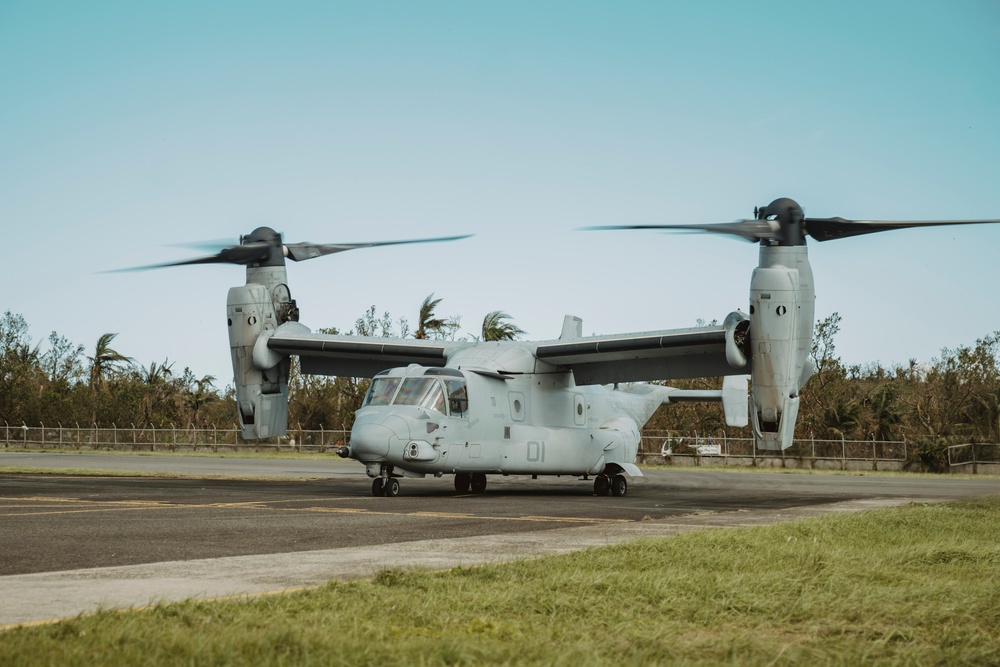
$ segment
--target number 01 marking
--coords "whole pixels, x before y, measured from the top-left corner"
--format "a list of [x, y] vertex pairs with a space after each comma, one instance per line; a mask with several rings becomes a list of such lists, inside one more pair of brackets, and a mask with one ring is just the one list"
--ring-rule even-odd
[[545, 443], [537, 441], [527, 441], [527, 460], [530, 462], [544, 462], [545, 458]]

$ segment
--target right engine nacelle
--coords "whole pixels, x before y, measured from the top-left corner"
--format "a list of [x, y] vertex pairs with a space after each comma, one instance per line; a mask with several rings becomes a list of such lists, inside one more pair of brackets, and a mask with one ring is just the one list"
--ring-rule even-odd
[[814, 303], [811, 274], [804, 247], [761, 247], [761, 264], [752, 274], [750, 296], [750, 318], [752, 366], [752, 419], [757, 447], [766, 450], [780, 450], [791, 446], [799, 405], [799, 390], [812, 373], [812, 366], [808, 359], [811, 343]]

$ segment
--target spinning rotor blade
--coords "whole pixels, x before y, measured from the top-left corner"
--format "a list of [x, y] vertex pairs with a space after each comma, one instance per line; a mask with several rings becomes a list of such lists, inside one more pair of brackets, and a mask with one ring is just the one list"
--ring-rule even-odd
[[804, 222], [808, 235], [819, 241], [824, 241], [866, 234], [899, 229], [938, 226], [1000, 223], [1000, 220], [954, 220], [932, 221], [881, 221], [849, 220], [838, 217], [831, 218], [805, 218]]
[[587, 229], [639, 229], [699, 231], [737, 236], [746, 240], [785, 246], [796, 246], [805, 245], [805, 237], [810, 236], [819, 241], [825, 241], [872, 233], [901, 229], [936, 226], [1000, 223], [1000, 220], [886, 221], [850, 220], [839, 217], [825, 218], [807, 218], [798, 203], [788, 198], [779, 198], [767, 205], [755, 209], [755, 219], [743, 219], [731, 223], [643, 225], [591, 227]]
[[772, 238], [779, 230], [778, 225], [765, 220], [756, 220], [744, 219], [729, 223], [701, 224], [660, 224], [613, 226], [596, 226], [583, 228], [587, 230], [602, 230], [641, 229], [663, 231], [696, 231], [736, 236], [750, 242], [757, 242], [763, 239]]
[[193, 244], [197, 247], [219, 249], [216, 254], [205, 257], [116, 270], [112, 272], [134, 271], [168, 267], [201, 264], [235, 264], [248, 266], [265, 264], [270, 266], [283, 264], [285, 257], [294, 261], [298, 261], [359, 248], [418, 243], [450, 241], [468, 238], [472, 235], [378, 242], [345, 244], [321, 244], [305, 243], [283, 244], [280, 234], [267, 227], [260, 227], [250, 234], [241, 238], [240, 244], [221, 248], [213, 242], [205, 244]]
[[300, 261], [330, 254], [361, 248], [420, 243], [441, 242], [459, 240], [471, 237], [473, 235], [461, 235], [457, 236], [377, 242], [346, 244], [316, 244], [304, 242], [284, 245], [285, 256], [294, 261]]
[[214, 255], [186, 260], [112, 270], [107, 272], [124, 272], [139, 271], [177, 266], [204, 264], [237, 264], [248, 265], [266, 260], [271, 254], [271, 245], [263, 242], [253, 242], [246, 244], [225, 248]]

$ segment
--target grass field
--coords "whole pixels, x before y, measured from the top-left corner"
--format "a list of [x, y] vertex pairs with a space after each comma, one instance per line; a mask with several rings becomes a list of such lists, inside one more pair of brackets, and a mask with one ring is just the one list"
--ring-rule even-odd
[[896, 664], [903, 665], [1000, 665], [1000, 497], [985, 500], [867, 512], [772, 526], [704, 532], [509, 564], [456, 569], [447, 572], [385, 571], [368, 581], [329, 584], [317, 589], [257, 599], [170, 604], [127, 613], [105, 612], [46, 626], [12, 629], [0, 635], [0, 665], [123, 664], [240, 665], [244, 664], [413, 665], [506, 664], [583, 665], [653, 664], [816, 665]]

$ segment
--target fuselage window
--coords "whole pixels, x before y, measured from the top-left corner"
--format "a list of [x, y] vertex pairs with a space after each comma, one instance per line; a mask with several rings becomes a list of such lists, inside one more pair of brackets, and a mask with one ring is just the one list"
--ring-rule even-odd
[[400, 378], [380, 378], [376, 377], [372, 381], [362, 407], [371, 405], [374, 406], [389, 405], [396, 390], [400, 382]]

